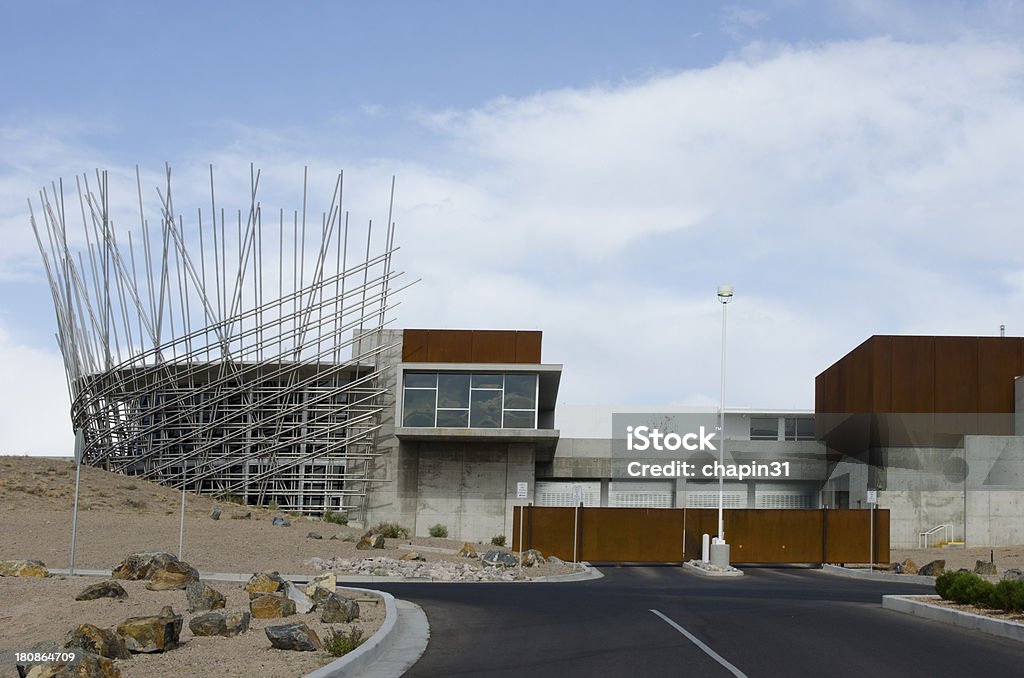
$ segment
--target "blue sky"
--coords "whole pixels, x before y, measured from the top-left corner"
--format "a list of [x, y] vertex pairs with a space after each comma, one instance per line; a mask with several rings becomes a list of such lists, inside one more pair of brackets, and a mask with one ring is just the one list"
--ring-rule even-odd
[[1012, 335], [1024, 334], [1024, 256], [1019, 215], [1024, 213], [1024, 7], [1018, 2], [901, 3], [780, 1], [759, 3], [341, 2], [272, 3], [2, 2], [0, 18], [0, 235], [0, 380], [17, 386], [0, 395], [0, 453], [66, 453], [70, 448], [67, 402], [49, 294], [31, 234], [25, 201], [50, 182], [102, 167], [127, 177], [136, 163], [155, 175], [170, 161], [184, 198], [210, 162], [227, 175], [260, 165], [271, 188], [266, 203], [291, 209], [301, 197], [301, 167], [328, 183], [339, 168], [351, 178], [353, 219], [382, 218], [391, 175], [396, 175], [399, 266], [424, 281], [406, 294], [398, 317], [401, 326], [535, 328], [545, 330], [545, 359], [566, 364], [561, 400], [570, 405], [706, 405], [717, 401], [718, 312], [713, 289], [723, 281], [738, 288], [730, 314], [730, 405], [774, 408], [813, 407], [813, 376], [874, 333], [994, 334], [1004, 322]]

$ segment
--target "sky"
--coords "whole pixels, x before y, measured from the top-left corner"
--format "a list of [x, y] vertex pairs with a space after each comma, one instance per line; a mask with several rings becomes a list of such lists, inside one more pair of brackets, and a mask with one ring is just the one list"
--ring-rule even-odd
[[[872, 334], [997, 335], [1024, 336], [1024, 251], [1020, 219], [1024, 206], [1024, 4], [1017, 2], [556, 2], [193, 2], [1, 1], [0, 10], [0, 358], [0, 454], [69, 454], [73, 444], [67, 392], [50, 292], [30, 226], [27, 202], [53, 181], [107, 168], [119, 200], [134, 199], [134, 166], [150, 181], [170, 163], [184, 199], [201, 194], [209, 163], [226, 176], [247, 176], [250, 162], [263, 171], [267, 205], [291, 210], [301, 199], [303, 167], [326, 186], [344, 168], [353, 221], [385, 220], [391, 177], [396, 177], [397, 267], [422, 282], [403, 292], [395, 323], [399, 327], [541, 329], [545, 362], [565, 364], [558, 402], [573, 406], [708, 406], [718, 402], [722, 318], [715, 287], [731, 283], [737, 293], [728, 310], [727, 406], [773, 409], [813, 409], [813, 377]], [[226, 181], [220, 200], [247, 206], [244, 182]]]

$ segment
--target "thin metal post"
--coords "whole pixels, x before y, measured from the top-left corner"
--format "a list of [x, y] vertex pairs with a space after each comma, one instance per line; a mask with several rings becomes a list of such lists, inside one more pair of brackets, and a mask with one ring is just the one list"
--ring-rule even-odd
[[873, 572], [874, 552], [874, 515], [875, 503], [870, 503], [870, 516], [869, 539], [869, 572]]
[[724, 529], [724, 459], [725, 437], [724, 419], [725, 399], [726, 355], [726, 339], [727, 303], [722, 303], [722, 327], [721, 360], [720, 399], [719, 421], [720, 439], [719, 460], [720, 464], [719, 487], [718, 526], [718, 536], [719, 542], [725, 542]]
[[573, 571], [575, 572], [577, 568], [578, 558], [577, 556], [578, 530], [579, 502], [574, 506], [574, 523], [573, 546]]
[[179, 540], [178, 557], [180, 561], [183, 557], [183, 540], [185, 516], [185, 496], [186, 492], [185, 465], [185, 459], [182, 459], [183, 477], [182, 481], [181, 502], [180, 517]]
[[71, 543], [70, 556], [69, 575], [74, 576], [75, 572], [76, 538], [77, 534], [77, 520], [79, 497], [79, 487], [80, 479], [81, 461], [76, 461], [76, 471], [75, 488]]
[[519, 569], [520, 577], [522, 574], [523, 552], [523, 536], [524, 514], [524, 505], [520, 504], [520, 509], [519, 541]]

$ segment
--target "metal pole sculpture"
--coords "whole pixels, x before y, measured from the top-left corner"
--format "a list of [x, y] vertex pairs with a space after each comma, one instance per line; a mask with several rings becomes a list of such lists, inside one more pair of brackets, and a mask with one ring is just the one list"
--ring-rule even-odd
[[[90, 465], [159, 482], [183, 491], [178, 553], [184, 548], [184, 490], [312, 514], [334, 511], [362, 512], [371, 483], [370, 462], [379, 454], [373, 442], [381, 423], [383, 354], [398, 343], [384, 328], [393, 321], [394, 294], [405, 288], [392, 266], [394, 252], [393, 185], [385, 229], [366, 228], [365, 258], [351, 257], [349, 215], [343, 206], [343, 175], [339, 173], [319, 215], [319, 227], [306, 228], [314, 192], [304, 171], [301, 210], [292, 211], [292, 237], [289, 241], [284, 209], [266, 233], [260, 197], [261, 172], [251, 165], [245, 205], [230, 212], [216, 190], [214, 167], [209, 168], [209, 204], [177, 211], [170, 167], [165, 167], [153, 192], [143, 191], [144, 175], [136, 167], [131, 200], [111, 189], [107, 171], [76, 177], [76, 218], [67, 215], [63, 181], [41, 190], [37, 201], [29, 201], [31, 223], [53, 297], [58, 340], [69, 382], [72, 426], [84, 433], [80, 460]], [[135, 232], [122, 225], [136, 220]]]

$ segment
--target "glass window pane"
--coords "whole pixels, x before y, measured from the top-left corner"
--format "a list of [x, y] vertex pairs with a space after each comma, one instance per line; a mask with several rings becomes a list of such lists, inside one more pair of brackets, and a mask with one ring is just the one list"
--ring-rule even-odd
[[814, 440], [814, 420], [810, 418], [798, 418], [788, 417], [785, 421], [785, 438], [788, 440]]
[[437, 426], [441, 427], [464, 428], [468, 426], [468, 410], [441, 410], [439, 409], [437, 413]]
[[469, 388], [470, 379], [468, 374], [438, 374], [438, 408], [469, 408]]
[[751, 417], [750, 422], [750, 436], [751, 440], [778, 440], [778, 418], [774, 417]]
[[476, 390], [472, 392], [470, 426], [476, 428], [501, 428], [501, 390]]
[[404, 375], [405, 387], [428, 388], [435, 388], [437, 384], [437, 375], [432, 373], [407, 373]]
[[504, 428], [527, 428], [531, 429], [535, 428], [534, 419], [536, 414], [532, 411], [512, 411], [506, 410], [504, 413]]
[[403, 414], [403, 425], [409, 427], [431, 427], [435, 426], [434, 419], [435, 396], [436, 390], [426, 390], [406, 389]]
[[505, 379], [505, 398], [504, 407], [508, 409], [534, 409], [536, 405], [536, 386], [537, 374], [506, 374]]
[[502, 374], [495, 375], [491, 374], [487, 375], [481, 374], [472, 375], [472, 388], [502, 388]]

